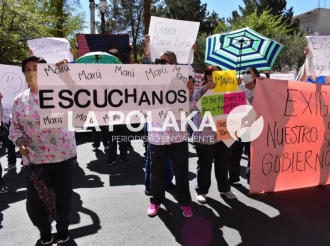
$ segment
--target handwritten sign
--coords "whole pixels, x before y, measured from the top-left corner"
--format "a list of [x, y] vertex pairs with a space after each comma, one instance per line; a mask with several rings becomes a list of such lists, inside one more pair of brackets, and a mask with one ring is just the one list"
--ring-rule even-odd
[[166, 66], [144, 65], [86, 64], [69, 64], [63, 67], [59, 68], [54, 65], [44, 64], [38, 64], [39, 92], [41, 124], [41, 128], [53, 128], [67, 125], [70, 121], [72, 126], [79, 127], [84, 126], [85, 122], [94, 123], [98, 125], [121, 124], [126, 124], [127, 120], [131, 123], [136, 123], [143, 122], [151, 117], [148, 112], [152, 113], [152, 121], [163, 122], [169, 111], [174, 113], [175, 117], [181, 117], [182, 112], [189, 112], [189, 101], [188, 90], [186, 84], [188, 80], [188, 70], [187, 66]]
[[216, 85], [215, 89], [214, 87], [214, 92], [217, 93], [228, 92], [232, 92], [237, 91], [238, 88], [236, 76], [236, 71], [232, 70], [228, 70], [230, 71], [216, 71], [212, 73], [212, 77], [214, 82]]
[[329, 76], [330, 74], [330, 36], [307, 36], [306, 38], [308, 42], [309, 51], [306, 57], [306, 72], [308, 76]]
[[193, 61], [193, 52], [192, 47], [196, 40], [199, 28], [200, 22], [193, 22], [176, 20], [157, 17], [151, 16], [149, 31], [150, 39], [150, 53], [152, 60], [159, 58], [160, 54], [165, 51], [171, 51], [175, 53], [179, 64], [191, 64]]
[[[237, 118], [239, 119], [233, 119], [229, 121], [226, 119], [224, 119], [216, 121], [217, 133], [217, 139], [219, 140], [223, 140], [232, 139], [232, 137], [230, 133], [231, 129], [236, 129], [240, 127], [241, 125], [241, 119]], [[232, 132], [232, 135], [235, 135], [236, 130]], [[226, 125], [229, 124], [231, 125]]]
[[12, 113], [11, 112], [12, 105], [16, 96], [28, 88], [26, 81], [25, 83], [25, 78], [22, 72], [21, 67], [18, 66], [0, 65], [0, 84], [1, 88], [0, 91], [3, 95], [3, 97], [1, 101], [3, 105], [4, 115], [10, 117], [8, 116]]
[[330, 140], [330, 107], [328, 97], [330, 93], [330, 87], [326, 85], [307, 83], [297, 83], [293, 81], [267, 80], [267, 81], [260, 80], [256, 86], [253, 106], [258, 115], [264, 117], [264, 127], [260, 136], [252, 142], [252, 147], [250, 193], [258, 193], [280, 191], [327, 184], [330, 184], [330, 152], [329, 148]]
[[63, 38], [39, 38], [41, 39], [28, 40], [28, 46], [35, 56], [43, 57], [47, 62], [48, 63], [57, 63], [59, 60], [66, 59], [70, 61], [74, 59], [70, 53], [70, 44], [68, 40]]
[[[233, 71], [225, 75], [225, 78], [229, 78], [225, 81], [235, 81], [236, 86], [228, 83], [222, 85], [225, 89], [219, 89], [219, 88], [207, 91], [196, 104], [196, 106], [203, 116], [208, 110], [212, 116], [217, 128], [217, 140], [223, 141], [226, 146], [230, 147], [236, 140], [231, 136], [236, 136], [235, 133], [240, 127], [242, 124], [242, 120], [243, 116], [247, 115], [248, 111], [246, 107], [238, 110], [237, 114], [231, 114], [232, 110], [240, 106], [245, 105], [249, 105], [249, 101], [248, 103], [245, 92], [241, 92], [236, 83], [236, 71]], [[215, 81], [217, 75], [218, 75], [217, 84], [217, 86], [221, 87], [221, 79], [219, 78], [219, 74], [215, 74], [213, 74], [213, 81]], [[229, 113], [231, 117], [230, 120], [228, 117]], [[220, 75], [224, 75], [226, 73], [220, 73]], [[245, 112], [240, 112], [243, 110]]]
[[291, 81], [295, 80], [296, 76], [296, 74], [294, 73], [271, 73], [270, 75], [270, 79], [286, 80], [293, 80]]
[[208, 96], [203, 96], [201, 102], [202, 114], [203, 116], [206, 111], [210, 111], [212, 116], [217, 116], [225, 114], [229, 114], [232, 109], [236, 107], [241, 105], [245, 105], [246, 101], [246, 94], [243, 92], [237, 92], [239, 93], [234, 93], [220, 94]]

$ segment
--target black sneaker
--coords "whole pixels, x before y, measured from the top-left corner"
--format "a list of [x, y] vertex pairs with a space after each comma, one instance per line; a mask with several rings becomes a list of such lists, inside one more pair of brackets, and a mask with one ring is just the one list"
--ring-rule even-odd
[[44, 245], [48, 245], [52, 244], [53, 240], [53, 236], [51, 232], [51, 228], [45, 231], [40, 233], [41, 240], [41, 244]]
[[4, 171], [8, 171], [12, 169], [16, 168], [16, 164], [8, 164], [8, 165], [5, 169], [4, 167]]
[[68, 229], [60, 231], [57, 232], [57, 242], [58, 244], [62, 244], [68, 241], [69, 240], [69, 236]]
[[145, 195], [150, 196], [151, 196], [151, 192], [150, 189], [145, 189]]
[[112, 165], [116, 163], [116, 160], [108, 160], [106, 164], [107, 165]]
[[3, 193], [1, 194], [6, 193], [8, 192], [8, 188], [4, 187], [5, 186], [0, 186], [0, 193]]
[[134, 150], [133, 146], [129, 144], [127, 147], [127, 148], [129, 151], [133, 151]]
[[126, 159], [121, 159], [121, 163], [122, 162], [126, 164], [128, 164], [130, 162]]
[[166, 186], [166, 189], [171, 190], [175, 190], [176, 187], [175, 184], [171, 183], [170, 185]]
[[239, 183], [240, 182], [240, 178], [233, 179], [229, 178], [228, 181], [230, 185], [234, 185], [235, 183]]

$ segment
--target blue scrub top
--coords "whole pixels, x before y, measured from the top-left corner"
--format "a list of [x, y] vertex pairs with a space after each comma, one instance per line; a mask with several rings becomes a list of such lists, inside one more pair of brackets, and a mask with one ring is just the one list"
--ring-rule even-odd
[[318, 84], [325, 84], [326, 80], [325, 81], [325, 76], [320, 76], [318, 77], [317, 77], [315, 81], [313, 80], [309, 77], [307, 78], [306, 82], [310, 82]]

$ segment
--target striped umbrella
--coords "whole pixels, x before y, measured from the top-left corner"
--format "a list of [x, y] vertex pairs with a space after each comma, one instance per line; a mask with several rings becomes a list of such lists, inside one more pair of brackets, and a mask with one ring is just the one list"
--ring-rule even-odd
[[116, 57], [107, 53], [103, 52], [92, 52], [88, 53], [83, 56], [82, 56], [76, 60], [76, 63], [89, 64], [122, 64], [122, 62]]
[[224, 70], [235, 70], [239, 72], [244, 71], [247, 67], [252, 66], [260, 71], [265, 70], [271, 70], [278, 56], [283, 48], [283, 46], [275, 41], [268, 38], [247, 27], [242, 29], [227, 33], [214, 35], [206, 39], [206, 47], [205, 62], [212, 65], [219, 66]]

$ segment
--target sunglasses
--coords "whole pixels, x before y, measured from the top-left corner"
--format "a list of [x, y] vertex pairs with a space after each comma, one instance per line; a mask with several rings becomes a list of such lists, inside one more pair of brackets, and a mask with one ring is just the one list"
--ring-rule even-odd
[[165, 59], [157, 59], [159, 58], [155, 59], [155, 64], [163, 64], [163, 65], [167, 63], [172, 65], [174, 64], [170, 62]]
[[243, 76], [245, 74], [250, 74], [255, 75], [250, 71], [244, 71], [242, 72]]

